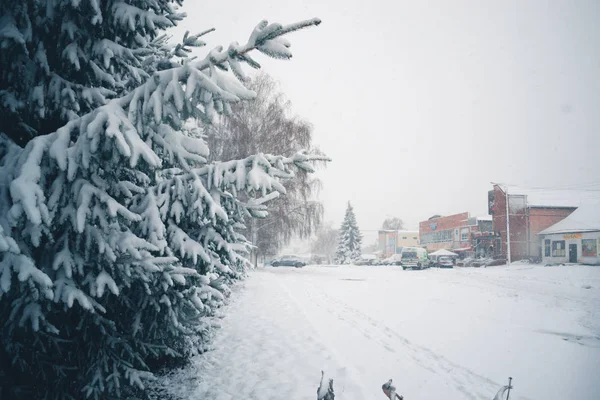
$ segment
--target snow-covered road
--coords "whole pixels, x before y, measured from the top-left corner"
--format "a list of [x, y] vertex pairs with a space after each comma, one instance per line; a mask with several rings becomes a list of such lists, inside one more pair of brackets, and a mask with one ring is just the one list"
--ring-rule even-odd
[[537, 267], [523, 265], [482, 269], [407, 271], [391, 267], [307, 267], [302, 269], [270, 268], [256, 270], [233, 297], [215, 341], [215, 350], [195, 358], [193, 366], [164, 378], [161, 383], [172, 393], [194, 400], [259, 399], [314, 400], [321, 369], [334, 379], [337, 400], [384, 399], [380, 385], [391, 377], [406, 400], [492, 399], [496, 391], [512, 375], [515, 388], [510, 399], [579, 400], [600, 400], [600, 267]]

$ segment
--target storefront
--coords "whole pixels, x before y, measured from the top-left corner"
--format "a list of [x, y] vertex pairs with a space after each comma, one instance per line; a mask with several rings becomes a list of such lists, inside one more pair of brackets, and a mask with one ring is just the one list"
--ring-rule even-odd
[[600, 231], [594, 232], [584, 232], [566, 233], [542, 234], [543, 262], [548, 264], [557, 263], [575, 263], [596, 265], [600, 265]]
[[495, 232], [474, 232], [473, 235], [473, 244], [474, 242], [473, 251], [475, 258], [494, 258], [499, 256], [502, 249], [501, 244], [501, 238], [499, 233]]
[[596, 265], [600, 265], [600, 214], [598, 211], [600, 205], [590, 204], [592, 205], [583, 205], [565, 219], [540, 232], [543, 262], [548, 264], [557, 263], [574, 263]]

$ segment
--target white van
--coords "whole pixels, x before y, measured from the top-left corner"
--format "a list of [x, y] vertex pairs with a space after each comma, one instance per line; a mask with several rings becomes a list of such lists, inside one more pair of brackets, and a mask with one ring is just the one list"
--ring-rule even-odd
[[403, 269], [406, 270], [407, 268], [414, 269], [423, 269], [429, 267], [429, 261], [427, 252], [424, 248], [416, 247], [403, 247], [401, 255], [401, 264]]

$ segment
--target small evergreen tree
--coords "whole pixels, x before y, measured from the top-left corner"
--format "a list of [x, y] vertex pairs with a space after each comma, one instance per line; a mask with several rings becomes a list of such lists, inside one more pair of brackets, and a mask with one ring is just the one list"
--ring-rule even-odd
[[348, 203], [344, 220], [339, 231], [339, 240], [336, 255], [336, 263], [341, 264], [350, 264], [360, 258], [361, 254], [361, 247], [362, 237], [356, 221], [356, 218], [350, 203]]

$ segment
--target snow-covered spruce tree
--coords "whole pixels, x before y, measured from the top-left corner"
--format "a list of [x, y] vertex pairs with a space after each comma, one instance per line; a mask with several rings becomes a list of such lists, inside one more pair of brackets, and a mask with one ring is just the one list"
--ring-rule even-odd
[[[316, 19], [285, 26], [260, 22], [245, 45], [231, 44], [228, 49], [214, 48], [205, 58], [154, 73], [145, 83], [69, 122], [54, 132], [33, 138], [23, 149], [0, 133], [0, 366], [4, 382], [0, 382], [10, 398], [97, 398], [120, 397], [144, 386], [144, 380], [152, 378], [151, 368], [166, 361], [183, 359], [204, 346], [203, 335], [208, 328], [207, 319], [228, 293], [228, 281], [244, 274], [247, 263], [243, 256], [250, 243], [238, 232], [247, 217], [265, 217], [265, 203], [286, 191], [280, 181], [294, 178], [294, 169], [312, 171], [311, 163], [324, 158], [301, 153], [288, 157], [258, 154], [239, 160], [207, 163], [208, 150], [197, 124], [210, 122], [217, 113], [230, 111], [230, 103], [252, 99], [255, 94], [244, 87], [243, 62], [255, 68], [261, 67], [249, 56], [254, 49], [275, 58], [290, 59], [289, 44], [282, 35], [321, 22]], [[238, 80], [229, 76], [231, 70]]]
[[360, 258], [361, 254], [361, 247], [362, 237], [356, 221], [352, 206], [348, 203], [344, 219], [339, 231], [339, 239], [336, 254], [336, 264], [350, 264]]
[[19, 145], [23, 145], [34, 136], [53, 132], [68, 121], [89, 112], [106, 103], [108, 99], [120, 96], [144, 82], [154, 70], [172, 67], [171, 55], [186, 56], [185, 45], [192, 46], [197, 42], [197, 37], [186, 37], [181, 45], [175, 48], [168, 47], [161, 32], [174, 25], [185, 16], [174, 8], [183, 0], [105, 0], [75, 1], [67, 0], [37, 1], [3, 0], [0, 4], [0, 124], [4, 132]]

